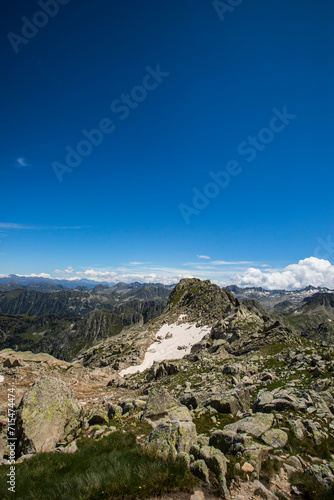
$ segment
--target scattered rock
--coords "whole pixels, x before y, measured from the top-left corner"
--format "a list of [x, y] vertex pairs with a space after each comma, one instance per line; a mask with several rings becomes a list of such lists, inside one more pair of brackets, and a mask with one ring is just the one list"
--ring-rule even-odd
[[254, 467], [250, 464], [251, 463], [245, 462], [241, 468], [242, 471], [246, 473], [252, 473], [254, 471]]
[[9, 368], [19, 367], [23, 366], [22, 362], [18, 359], [9, 357], [5, 359], [3, 363], [3, 366]]
[[274, 448], [282, 448], [287, 444], [288, 440], [288, 436], [286, 432], [278, 429], [271, 429], [267, 431], [261, 436], [261, 438], [264, 443]]
[[248, 390], [241, 386], [241, 387], [228, 391], [224, 394], [218, 397], [214, 397], [205, 402], [205, 406], [210, 406], [214, 408], [221, 413], [230, 413], [234, 415], [239, 411], [244, 411], [248, 409], [250, 404], [250, 395]]

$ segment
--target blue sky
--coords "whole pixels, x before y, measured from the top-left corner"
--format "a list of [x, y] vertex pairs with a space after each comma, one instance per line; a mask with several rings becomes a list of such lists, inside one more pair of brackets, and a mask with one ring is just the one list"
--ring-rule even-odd
[[[238, 6], [228, 8], [228, 2], [177, 0], [162, 2], [63, 0], [32, 2], [3, 0], [0, 22], [2, 71], [0, 156], [1, 196], [0, 235], [0, 274], [48, 274], [52, 276], [88, 276], [170, 282], [183, 276], [194, 275], [223, 283], [266, 284], [268, 274], [285, 272], [286, 267], [314, 256], [305, 267], [315, 269], [294, 284], [331, 284], [326, 279], [334, 261], [333, 186], [333, 97], [334, 3], [330, 0], [270, 0], [240, 1]], [[292, 287], [291, 280], [270, 283]], [[259, 279], [248, 268], [261, 270]]]

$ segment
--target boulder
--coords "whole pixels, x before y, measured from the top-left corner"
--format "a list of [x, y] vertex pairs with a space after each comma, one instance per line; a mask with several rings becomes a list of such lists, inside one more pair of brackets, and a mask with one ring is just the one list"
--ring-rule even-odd
[[254, 485], [256, 488], [255, 492], [258, 491], [259, 491], [261, 497], [266, 499], [269, 500], [279, 500], [279, 498], [273, 493], [264, 486], [260, 481], [256, 480], [255, 482], [254, 480]]
[[228, 426], [226, 426], [222, 431], [220, 430], [214, 432], [211, 436], [209, 442], [210, 446], [213, 446], [218, 449], [224, 453], [234, 454], [235, 455], [239, 452], [243, 452], [247, 446], [250, 446], [253, 442], [252, 437], [247, 434], [240, 434], [225, 428]]
[[252, 473], [254, 471], [254, 467], [250, 464], [247, 462], [245, 462], [241, 468], [242, 471], [246, 473]]
[[303, 391], [299, 391], [293, 388], [287, 389], [279, 388], [272, 391], [264, 391], [259, 393], [253, 405], [253, 412], [271, 413], [273, 411], [306, 411], [306, 408], [312, 404], [312, 400], [308, 401], [308, 395]]
[[194, 475], [203, 481], [208, 484], [210, 484], [209, 475], [209, 471], [207, 466], [204, 460], [200, 459], [201, 460], [196, 460], [191, 464], [190, 469], [193, 475]]
[[291, 466], [295, 468], [297, 470], [301, 472], [305, 471], [304, 470], [303, 466], [299, 458], [295, 456], [291, 456], [286, 459], [286, 463]]
[[185, 452], [180, 452], [182, 453], [178, 453], [177, 458], [180, 462], [182, 462], [189, 470], [191, 461], [190, 456], [189, 454]]
[[301, 419], [296, 419], [298, 420], [290, 420], [290, 426], [291, 430], [294, 435], [298, 440], [302, 440], [304, 437], [306, 430]]
[[228, 431], [248, 433], [258, 438], [265, 432], [271, 428], [275, 417], [271, 414], [258, 413], [253, 416], [247, 417], [236, 422], [225, 426], [224, 431]]
[[178, 405], [177, 401], [170, 395], [166, 389], [162, 388], [153, 388], [150, 392], [144, 411], [143, 418], [147, 418], [153, 421], [158, 420], [167, 416], [170, 410], [174, 407]]
[[124, 388], [128, 388], [129, 386], [128, 382], [122, 377], [119, 374], [115, 373], [114, 373], [108, 382], [107, 387]]
[[167, 455], [171, 453], [175, 458], [178, 453], [189, 453], [191, 447], [195, 445], [197, 441], [196, 427], [192, 422], [168, 421], [162, 423], [155, 427], [149, 436], [148, 441], [150, 445], [153, 445], [156, 450], [161, 453]]
[[227, 462], [225, 457], [223, 453], [219, 450], [211, 446], [205, 446], [201, 448], [197, 446], [192, 448], [192, 452], [197, 460], [203, 460], [207, 466], [216, 476], [218, 481], [221, 498], [228, 500], [230, 496], [227, 486], [225, 476], [227, 472]]
[[221, 476], [221, 475], [225, 476], [227, 471], [227, 464], [226, 459], [223, 453], [219, 450], [211, 446], [205, 446], [198, 449], [195, 458], [200, 460], [204, 460], [207, 465], [212, 472], [214, 472], [217, 476]]
[[308, 432], [309, 435], [316, 445], [322, 445], [320, 444], [328, 439], [328, 434], [322, 431], [319, 423], [315, 422], [311, 420], [306, 420], [306, 418], [303, 422], [305, 428]]
[[209, 437], [203, 434], [199, 434], [201, 435], [198, 435], [197, 444], [201, 447], [210, 445], [209, 444]]
[[114, 404], [109, 404], [108, 407], [108, 418], [111, 419], [115, 418], [119, 418], [122, 416], [123, 412], [122, 406]]
[[210, 436], [209, 445], [214, 447], [218, 449], [224, 453], [229, 453], [233, 444], [235, 441], [237, 434], [236, 432], [227, 430], [223, 429], [225, 430], [218, 430], [216, 431]]
[[198, 398], [196, 395], [186, 393], [182, 396], [181, 396], [180, 400], [181, 404], [187, 406], [190, 410], [195, 409], [196, 409], [199, 403]]
[[153, 388], [150, 393], [148, 399], [142, 418], [145, 419], [155, 427], [149, 436], [148, 442], [152, 445], [160, 452], [166, 454], [170, 453], [174, 456], [183, 452], [189, 453], [191, 447], [197, 443], [197, 436], [196, 427], [192, 420], [190, 412], [185, 406], [179, 405], [175, 399], [163, 388]]
[[221, 395], [212, 397], [207, 401], [205, 402], [205, 406], [210, 406], [214, 408], [221, 413], [230, 413], [234, 415], [239, 411], [243, 412], [249, 409], [250, 401], [250, 395], [249, 390], [242, 386], [231, 390]]
[[73, 396], [68, 386], [62, 381], [54, 377], [43, 377], [35, 382], [31, 388], [25, 393], [19, 405], [17, 412], [16, 428], [17, 448], [17, 456], [41, 452], [48, 452], [53, 451], [58, 443], [63, 444], [68, 436], [75, 436], [82, 423], [82, 416], [83, 412], [80, 404]]
[[288, 441], [288, 437], [287, 433], [279, 429], [270, 429], [263, 434], [261, 438], [264, 443], [273, 448], [282, 448], [286, 445]]

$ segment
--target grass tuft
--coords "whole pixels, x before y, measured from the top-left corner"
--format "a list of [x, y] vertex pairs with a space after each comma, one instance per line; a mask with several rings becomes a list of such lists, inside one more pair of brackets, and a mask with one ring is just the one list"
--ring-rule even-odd
[[[142, 498], [174, 491], [192, 491], [197, 481], [181, 461], [176, 461], [171, 457], [163, 457], [150, 450], [144, 448], [137, 444], [135, 434], [116, 432], [97, 442], [85, 440], [79, 444], [79, 449], [75, 454], [53, 453], [42, 453], [23, 463], [16, 465], [16, 487], [15, 498], [19, 500], [61, 500], [133, 499]], [[2, 466], [0, 473], [0, 497], [4, 500], [13, 499], [13, 493], [7, 490], [7, 480], [8, 466]]]
[[297, 487], [300, 492], [304, 495], [305, 500], [333, 500], [334, 496], [334, 488], [327, 488], [321, 484], [313, 477], [309, 475], [300, 472], [296, 472], [291, 474], [290, 478], [291, 484]]

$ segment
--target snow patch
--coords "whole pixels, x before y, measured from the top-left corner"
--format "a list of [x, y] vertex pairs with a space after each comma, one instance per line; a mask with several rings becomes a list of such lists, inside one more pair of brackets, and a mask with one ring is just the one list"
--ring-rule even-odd
[[[127, 374], [133, 374], [137, 372], [142, 372], [153, 365], [154, 361], [159, 362], [166, 360], [181, 359], [186, 355], [190, 353], [192, 346], [201, 341], [206, 334], [210, 332], [211, 327], [206, 326], [197, 328], [195, 324], [185, 323], [181, 324], [177, 322], [170, 325], [164, 324], [156, 334], [157, 341], [150, 345], [146, 352], [144, 360], [142, 364], [123, 369], [119, 374], [123, 376]], [[179, 320], [184, 318], [180, 316]]]
[[4, 381], [4, 376], [0, 375], [0, 383]]

